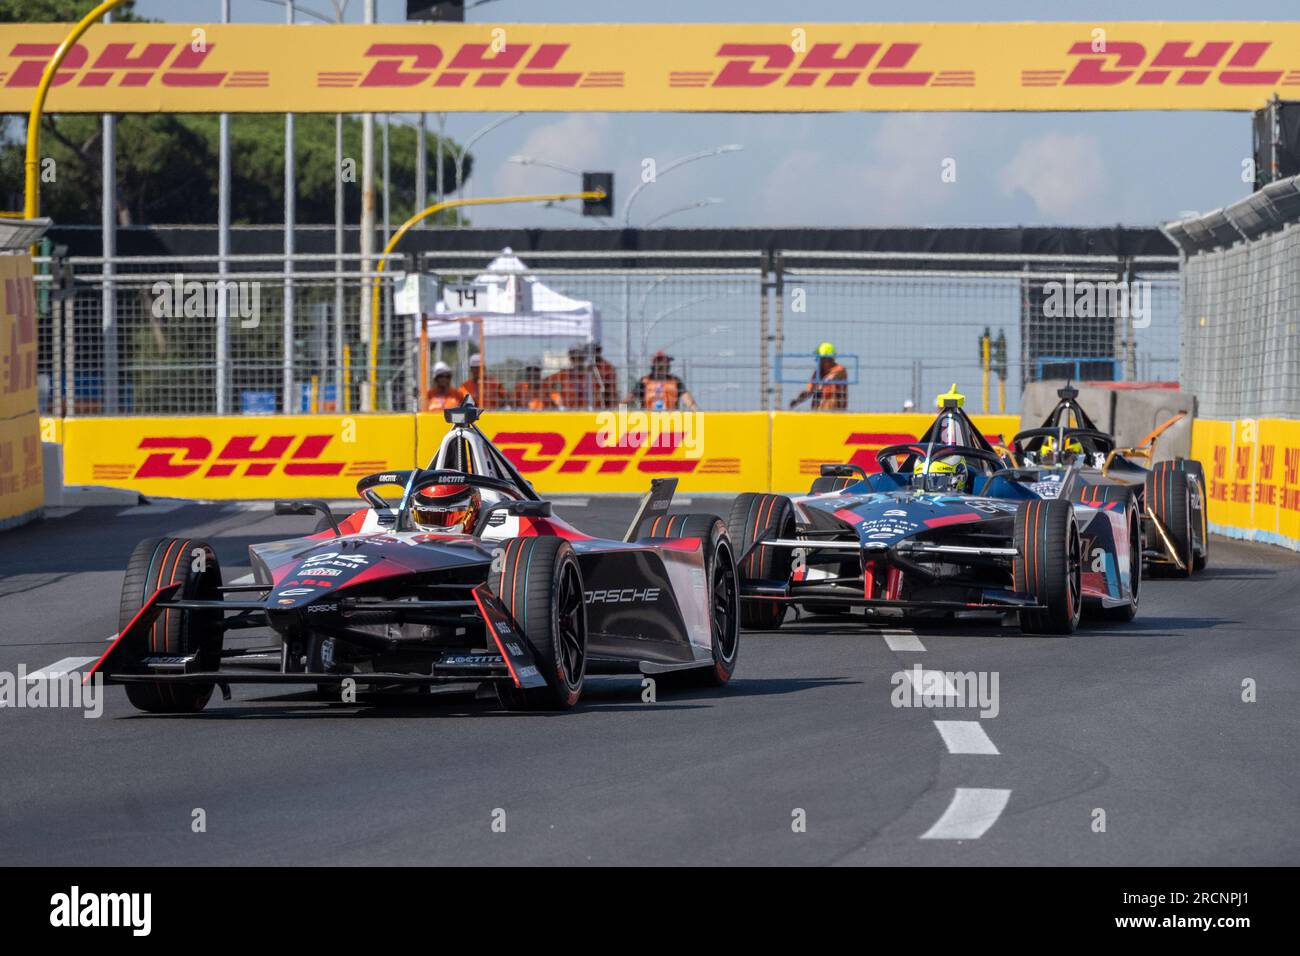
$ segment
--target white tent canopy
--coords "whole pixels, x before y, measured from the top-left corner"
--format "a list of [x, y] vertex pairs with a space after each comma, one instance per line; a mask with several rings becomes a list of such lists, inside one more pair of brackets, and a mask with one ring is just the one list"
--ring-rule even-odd
[[469, 286], [446, 286], [433, 315], [416, 316], [416, 333], [423, 322], [430, 341], [472, 340], [478, 338], [477, 321], [481, 322], [484, 339], [554, 337], [586, 342], [598, 341], [600, 336], [600, 317], [592, 302], [574, 299], [552, 289], [528, 274], [527, 266], [507, 246]]

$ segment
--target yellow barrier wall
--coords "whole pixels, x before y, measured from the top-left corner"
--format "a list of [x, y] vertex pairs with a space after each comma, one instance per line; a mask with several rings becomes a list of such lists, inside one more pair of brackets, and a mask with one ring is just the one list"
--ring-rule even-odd
[[63, 422], [65, 485], [102, 485], [127, 488], [149, 495], [205, 499], [300, 497], [352, 497], [358, 477], [385, 469], [410, 467], [415, 462], [415, 429], [410, 415], [317, 416], [68, 419]]
[[1192, 457], [1202, 462], [1206, 470], [1209, 497], [1208, 516], [1212, 531], [1229, 536], [1272, 543], [1300, 551], [1300, 421], [1277, 419], [1250, 419], [1227, 421], [1199, 419], [1194, 423]]
[[0, 255], [0, 528], [20, 523], [38, 513], [44, 502], [37, 401], [36, 374], [37, 349], [36, 316], [31, 260], [28, 255]]
[[[930, 415], [777, 413], [644, 414], [628, 413], [540, 412], [487, 413], [479, 425], [540, 491], [547, 493], [641, 493], [653, 477], [677, 476], [681, 493], [732, 493], [744, 491], [806, 492], [822, 462], [854, 462], [875, 470], [874, 452], [885, 445], [913, 440], [932, 420]], [[399, 415], [313, 416], [41, 419], [42, 436], [64, 443], [65, 483], [123, 487], [152, 495], [206, 499], [258, 499], [295, 496], [352, 497], [356, 478], [375, 471], [429, 463], [448, 427], [440, 414]], [[1013, 416], [974, 416], [978, 425], [993, 440], [1012, 435], [1018, 420]]]

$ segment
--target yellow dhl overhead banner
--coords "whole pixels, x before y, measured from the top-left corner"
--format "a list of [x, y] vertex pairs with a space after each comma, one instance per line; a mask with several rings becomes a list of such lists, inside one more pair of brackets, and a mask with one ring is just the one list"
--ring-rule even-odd
[[1252, 419], [1225, 421], [1199, 419], [1194, 423], [1192, 457], [1202, 462], [1206, 472], [1208, 487], [1208, 518], [1213, 531], [1230, 536], [1268, 542], [1300, 551], [1300, 420]]
[[37, 401], [37, 342], [35, 301], [30, 257], [24, 253], [19, 255], [0, 254], [0, 528], [16, 523], [35, 513], [43, 505], [43, 486]]
[[[1108, 23], [604, 24], [272, 25], [98, 24], [69, 52], [49, 98], [50, 112], [727, 111], [871, 111], [1254, 110], [1275, 93], [1287, 99], [1300, 91], [1300, 22], [1114, 22]], [[27, 113], [44, 66], [69, 28], [55, 24], [6, 24], [0, 38], [0, 113]]]

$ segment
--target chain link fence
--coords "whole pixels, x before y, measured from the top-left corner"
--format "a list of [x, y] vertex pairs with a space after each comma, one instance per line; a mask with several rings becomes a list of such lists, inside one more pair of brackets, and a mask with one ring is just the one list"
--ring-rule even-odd
[[[705, 411], [784, 408], [815, 375], [817, 346], [832, 341], [849, 376], [848, 411], [898, 411], [909, 401], [922, 410], [954, 381], [968, 394], [971, 409], [1016, 412], [1024, 384], [1045, 377], [1177, 380], [1179, 376], [1178, 284], [1169, 260], [944, 254], [764, 252], [713, 253], [524, 253], [528, 277], [567, 299], [588, 303], [598, 319], [595, 343], [556, 333], [484, 338], [484, 366], [501, 388], [496, 403], [508, 407], [530, 375], [555, 384], [592, 374], [596, 343], [606, 389], [552, 390], [563, 407], [601, 407], [633, 398], [658, 351], [673, 357], [671, 370]], [[403, 268], [416, 268], [452, 289], [472, 281], [499, 252], [478, 251], [391, 258], [385, 271], [354, 257], [294, 255], [288, 281], [283, 256], [230, 256], [223, 271], [212, 258], [119, 258], [108, 264], [92, 257], [66, 260], [71, 273], [38, 259], [42, 411], [54, 415], [270, 414], [410, 410], [419, 402], [422, 371], [439, 360], [452, 366], [456, 383], [470, 377], [469, 356], [481, 347], [477, 334], [431, 345], [422, 363], [415, 320], [393, 313], [393, 291]], [[371, 363], [369, 292], [380, 295], [379, 333]]]
[[1247, 417], [1300, 417], [1300, 224], [1291, 223], [1278, 232], [1239, 242], [1229, 247], [1188, 255], [1182, 268], [1183, 326], [1181, 362], [1183, 385], [1198, 396], [1198, 413], [1205, 417], [1229, 419]]

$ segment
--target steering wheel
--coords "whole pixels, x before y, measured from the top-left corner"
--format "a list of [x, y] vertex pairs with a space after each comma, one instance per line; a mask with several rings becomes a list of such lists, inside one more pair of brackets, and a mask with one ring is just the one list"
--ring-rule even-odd
[[954, 456], [978, 459], [991, 465], [995, 471], [1005, 467], [1004, 463], [993, 451], [966, 445], [936, 445], [928, 447], [920, 442], [887, 446], [876, 453], [876, 458], [883, 471], [890, 473], [897, 473], [898, 469], [893, 462], [893, 458], [903, 455], [918, 459], [936, 459]]

